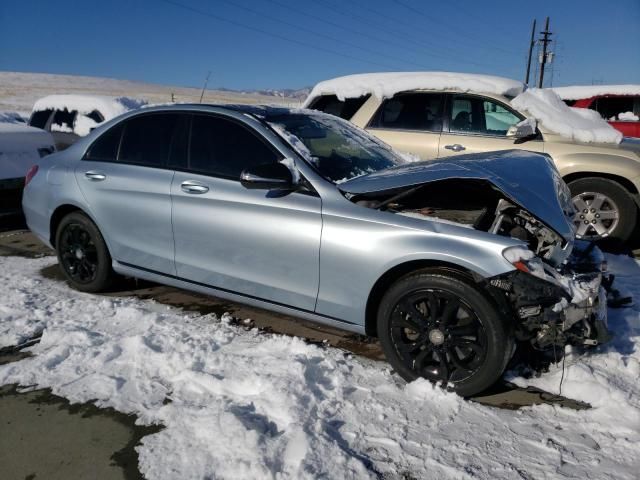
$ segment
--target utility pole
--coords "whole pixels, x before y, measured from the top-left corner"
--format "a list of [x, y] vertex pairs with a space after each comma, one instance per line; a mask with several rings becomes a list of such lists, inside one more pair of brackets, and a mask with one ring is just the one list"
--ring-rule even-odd
[[526, 71], [525, 84], [529, 84], [531, 64], [532, 55], [535, 44], [535, 39], [534, 39], [536, 27], [536, 20], [534, 18], [531, 32], [531, 36], [528, 55], [527, 67]]
[[210, 77], [211, 71], [208, 71], [202, 90], [200, 98], [199, 103], [202, 103], [203, 97]]
[[544, 36], [541, 40], [543, 46], [543, 50], [542, 55], [540, 61], [540, 74], [538, 87], [543, 88], [545, 65], [547, 62], [547, 48], [548, 44], [553, 41], [548, 37], [553, 34], [549, 30], [549, 17], [546, 17], [545, 30], [540, 33]]

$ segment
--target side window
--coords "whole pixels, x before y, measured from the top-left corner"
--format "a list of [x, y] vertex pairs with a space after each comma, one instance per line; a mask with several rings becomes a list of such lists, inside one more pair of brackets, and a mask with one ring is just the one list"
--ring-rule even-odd
[[502, 105], [488, 100], [483, 100], [483, 107], [485, 119], [485, 124], [486, 134], [491, 135], [505, 136], [510, 126], [514, 125], [520, 122], [522, 119], [506, 108]]
[[189, 160], [189, 170], [196, 172], [233, 179], [239, 179], [241, 172], [248, 167], [277, 162], [279, 158], [276, 154], [266, 143], [244, 126], [234, 121], [211, 115], [194, 115], [192, 121]]
[[620, 97], [604, 97], [598, 98], [591, 104], [590, 109], [596, 110], [605, 120], [619, 120], [618, 115], [622, 113], [634, 112], [634, 96], [622, 96]]
[[51, 108], [46, 110], [33, 112], [29, 121], [29, 125], [37, 128], [44, 129], [48, 120], [51, 115], [53, 111]]
[[51, 131], [71, 133], [73, 132], [74, 124], [77, 113], [75, 110], [71, 111], [65, 110], [56, 110], [54, 114], [50, 129]]
[[520, 122], [522, 118], [500, 103], [491, 100], [473, 96], [453, 95], [451, 103], [451, 112], [449, 122], [449, 128], [451, 132], [469, 133], [492, 136], [505, 136], [510, 126], [514, 125]]
[[458, 132], [465, 132], [474, 131], [474, 124], [478, 124], [478, 114], [477, 107], [475, 116], [473, 107], [474, 99], [456, 96], [452, 98], [451, 109], [451, 116], [449, 124], [451, 131]]
[[89, 113], [85, 115], [96, 123], [100, 123], [104, 121], [104, 117], [98, 110], [94, 110]]
[[171, 144], [179, 124], [179, 120], [183, 115], [176, 113], [152, 113], [138, 116], [125, 121], [121, 144], [118, 157], [119, 162], [146, 166], [161, 167], [167, 166]]
[[324, 95], [315, 99], [312, 103], [309, 108], [321, 111], [325, 113], [331, 114], [347, 120], [351, 119], [355, 114], [369, 98], [371, 95], [367, 95], [355, 98], [348, 98], [344, 100], [338, 99], [336, 95]]
[[116, 161], [117, 156], [123, 129], [122, 123], [111, 128], [101, 135], [89, 148], [84, 158], [85, 160], [102, 161]]
[[395, 130], [412, 130], [432, 132], [441, 132], [442, 126], [444, 95], [427, 93], [401, 93], [385, 101], [376, 113], [368, 127]]

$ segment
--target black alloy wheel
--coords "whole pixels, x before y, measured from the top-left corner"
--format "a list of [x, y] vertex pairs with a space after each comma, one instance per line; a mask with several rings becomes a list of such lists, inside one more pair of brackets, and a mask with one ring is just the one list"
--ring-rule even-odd
[[66, 273], [76, 282], [84, 284], [90, 283], [95, 279], [98, 268], [98, 258], [96, 246], [93, 241], [89, 232], [80, 223], [69, 223], [62, 233], [60, 240], [59, 248], [61, 253], [61, 264]]
[[115, 275], [112, 269], [111, 258], [105, 242], [96, 225], [84, 214], [80, 212], [73, 212], [64, 217], [58, 225], [55, 244], [59, 263], [63, 273], [71, 285], [76, 289], [87, 292], [99, 292], [107, 289], [113, 282]]
[[390, 287], [381, 299], [378, 311], [377, 330], [385, 355], [395, 371], [407, 381], [412, 381], [420, 377], [453, 389], [462, 396], [474, 395], [488, 388], [501, 376], [513, 352], [514, 340], [512, 334], [508, 333], [503, 316], [492, 300], [470, 279], [461, 274], [435, 269], [423, 269], [402, 277]]
[[471, 376], [484, 362], [487, 352], [487, 340], [484, 328], [474, 311], [460, 299], [445, 290], [429, 289], [410, 293], [400, 299], [393, 310], [391, 320], [391, 338], [400, 357], [406, 366], [423, 377], [434, 382], [459, 382]]

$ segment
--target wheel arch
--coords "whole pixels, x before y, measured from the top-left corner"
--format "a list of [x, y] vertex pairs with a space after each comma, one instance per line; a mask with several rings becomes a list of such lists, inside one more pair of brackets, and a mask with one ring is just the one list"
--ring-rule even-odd
[[377, 337], [377, 313], [380, 302], [385, 291], [395, 282], [402, 277], [417, 270], [428, 269], [433, 269], [450, 274], [466, 281], [471, 281], [475, 283], [484, 279], [481, 275], [465, 267], [454, 263], [438, 260], [426, 260], [413, 260], [398, 264], [386, 271], [383, 275], [379, 277], [368, 295], [365, 312], [365, 331], [368, 336]]
[[601, 172], [589, 171], [581, 171], [568, 174], [563, 177], [563, 180], [568, 184], [574, 181], [587, 178], [600, 178], [613, 181], [619, 184], [634, 196], [637, 205], [639, 200], [635, 196], [639, 194], [637, 186], [627, 178], [618, 175]]
[[56, 207], [56, 208], [51, 215], [50, 219], [49, 232], [49, 239], [51, 246], [56, 247], [55, 243], [56, 239], [56, 233], [59, 225], [63, 218], [67, 215], [74, 212], [79, 212], [85, 215], [91, 219], [91, 216], [84, 210], [78, 206], [70, 203], [66, 203]]

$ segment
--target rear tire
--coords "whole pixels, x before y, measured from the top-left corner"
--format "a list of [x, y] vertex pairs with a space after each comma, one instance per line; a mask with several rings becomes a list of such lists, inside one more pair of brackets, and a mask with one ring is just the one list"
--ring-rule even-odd
[[506, 329], [502, 315], [489, 299], [473, 285], [459, 277], [439, 270], [428, 269], [414, 272], [396, 281], [383, 296], [378, 311], [377, 330], [386, 357], [393, 368], [407, 381], [412, 381], [420, 377], [451, 386], [460, 396], [471, 396], [485, 390], [500, 378], [513, 351], [513, 339]]
[[598, 177], [588, 177], [573, 181], [568, 184], [572, 197], [574, 205], [578, 211], [574, 219], [574, 223], [578, 229], [577, 233], [579, 238], [597, 241], [610, 240], [624, 243], [628, 240], [635, 229], [637, 218], [637, 208], [633, 198], [625, 188], [615, 181]]
[[116, 275], [112, 268], [112, 260], [104, 240], [96, 225], [84, 214], [79, 212], [74, 212], [67, 215], [61, 220], [56, 233], [56, 248], [59, 264], [64, 275], [68, 281], [75, 289], [85, 292], [95, 293], [107, 290], [112, 285]]

